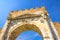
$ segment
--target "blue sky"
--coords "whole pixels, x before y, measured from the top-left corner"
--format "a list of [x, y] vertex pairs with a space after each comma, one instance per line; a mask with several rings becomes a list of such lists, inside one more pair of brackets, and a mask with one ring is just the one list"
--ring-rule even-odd
[[[10, 11], [14, 11], [14, 10], [21, 10], [21, 9], [23, 10], [27, 8], [27, 9], [30, 9], [30, 8], [42, 7], [42, 6], [45, 6], [46, 7], [46, 9], [48, 12], [52, 21], [54, 22], [60, 22], [59, 18], [60, 19], [60, 0], [0, 0], [0, 28], [2, 28], [5, 23], [5, 22], [8, 16]], [[24, 35], [26, 34], [28, 36], [28, 34], [30, 35], [29, 33], [32, 33], [32, 35], [35, 34], [33, 31], [27, 32]], [[40, 36], [38, 36], [34, 39], [33, 40], [37, 40], [37, 38]], [[37, 33], [36, 33], [37, 34]], [[28, 38], [27, 38], [28, 39]], [[32, 39], [31, 40], [32, 40]]]
[[17, 40], [42, 40], [42, 37], [37, 33], [31, 30], [27, 30], [29, 31], [25, 31], [20, 34], [16, 39]]

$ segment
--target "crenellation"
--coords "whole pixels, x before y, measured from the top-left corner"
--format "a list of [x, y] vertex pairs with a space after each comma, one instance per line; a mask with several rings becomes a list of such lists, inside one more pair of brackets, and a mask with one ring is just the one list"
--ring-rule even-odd
[[40, 11], [40, 8], [36, 8], [35, 11]]
[[42, 12], [46, 11], [45, 7], [43, 7], [45, 6], [41, 7], [41, 11], [44, 11]]
[[9, 15], [9, 18], [14, 18], [21, 15], [28, 14], [35, 14], [35, 12], [40, 12], [38, 11], [45, 12], [44, 14], [47, 15], [47, 13], [45, 7], [41, 7], [43, 8], [34, 8], [36, 9], [31, 8], [29, 11], [28, 9], [17, 11], [19, 10], [13, 11], [11, 11]]
[[28, 13], [32, 14], [36, 11], [32, 8], [28, 11], [31, 11]]
[[13, 18], [17, 16], [18, 16], [18, 11], [11, 11], [10, 13], [10, 17]]
[[22, 12], [26, 13], [24, 14], [29, 14], [29, 10], [28, 9], [24, 9], [26, 10]]

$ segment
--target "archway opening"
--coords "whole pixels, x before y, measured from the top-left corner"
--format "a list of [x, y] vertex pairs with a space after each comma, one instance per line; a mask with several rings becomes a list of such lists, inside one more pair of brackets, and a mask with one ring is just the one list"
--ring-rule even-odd
[[[35, 25], [31, 24], [25, 24], [20, 26], [19, 26], [14, 29], [9, 35], [9, 38], [7, 39], [11, 40], [15, 40], [19, 35], [20, 34], [25, 31], [32, 30], [36, 32], [40, 35], [41, 35], [43, 39], [43, 36], [40, 29], [38, 29], [40, 28]], [[28, 36], [27, 35], [27, 37], [28, 37]]]
[[18, 35], [19, 36], [15, 39], [18, 40], [42, 40], [42, 36], [36, 32], [32, 30], [29, 30], [25, 31]]

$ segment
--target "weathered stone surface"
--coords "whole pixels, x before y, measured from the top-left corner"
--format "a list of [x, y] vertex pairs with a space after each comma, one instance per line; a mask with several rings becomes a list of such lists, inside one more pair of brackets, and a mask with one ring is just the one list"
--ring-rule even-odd
[[[54, 26], [58, 33], [59, 39], [60, 37], [60, 24], [57, 22], [53, 22]], [[19, 27], [17, 30], [19, 31], [14, 31], [16, 32], [12, 34], [17, 35], [18, 32], [21, 31], [22, 31], [22, 29], [20, 30]], [[3, 28], [0, 28], [0, 33], [2, 29]], [[13, 35], [12, 35], [12, 37], [15, 37]], [[11, 38], [13, 39], [15, 38], [13, 38]], [[29, 26], [30, 26], [30, 25], [29, 24]], [[24, 27], [23, 26], [23, 28], [24, 28]], [[34, 29], [35, 29], [35, 28], [34, 27]], [[38, 30], [37, 29], [37, 31], [38, 31]]]
[[48, 15], [48, 13], [45, 9], [45, 7], [41, 7], [43, 8], [39, 8], [33, 9], [33, 8], [29, 10], [25, 9], [27, 10], [21, 11], [13, 11], [10, 13], [8, 18], [3, 29], [2, 30], [0, 36], [0, 40], [15, 40], [20, 33], [25, 31], [28, 30], [32, 30], [40, 34], [43, 38], [43, 40], [59, 40], [59, 37], [55, 28]]

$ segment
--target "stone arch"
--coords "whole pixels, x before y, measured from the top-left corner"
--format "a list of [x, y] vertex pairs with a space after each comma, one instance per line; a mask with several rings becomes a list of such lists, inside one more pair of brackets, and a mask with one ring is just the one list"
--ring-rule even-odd
[[9, 36], [9, 39], [7, 40], [15, 40], [19, 34], [27, 30], [32, 30], [36, 32], [42, 36], [42, 40], [43, 38], [43, 37], [42, 33], [39, 28], [35, 25], [31, 24], [25, 24], [23, 25], [22, 25], [18, 27], [12, 32], [11, 33]]
[[[23, 30], [20, 30], [22, 32], [26, 30], [33, 30], [39, 33], [39, 34], [41, 34], [43, 38], [43, 40], [57, 40], [58, 39], [58, 36], [53, 24], [49, 17], [46, 10], [44, 9], [44, 7], [38, 10], [35, 9], [31, 9], [31, 10], [20, 11], [19, 13], [18, 11], [14, 11], [10, 13], [10, 14], [4, 26], [3, 30], [1, 31], [1, 35], [0, 35], [1, 37], [0, 37], [0, 40], [15, 40], [16, 37], [18, 36], [18, 34], [20, 34], [19, 29], [21, 27]], [[14, 35], [14, 38], [13, 38]], [[28, 26], [30, 26], [28, 27]], [[34, 26], [32, 27], [32, 26]], [[17, 31], [18, 30], [18, 32]], [[19, 33], [17, 34], [17, 33]], [[55, 37], [55, 36], [57, 36]], [[21, 26], [22, 25], [22, 26]], [[18, 27], [17, 26], [18, 26]], [[24, 29], [25, 28], [25, 29]], [[17, 35], [17, 36], [16, 35]], [[12, 38], [13, 38], [13, 39]]]

